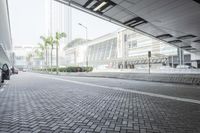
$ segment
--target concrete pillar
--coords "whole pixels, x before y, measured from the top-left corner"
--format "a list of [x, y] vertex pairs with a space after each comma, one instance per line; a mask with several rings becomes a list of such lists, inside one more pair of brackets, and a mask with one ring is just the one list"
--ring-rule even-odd
[[179, 65], [183, 65], [184, 63], [184, 57], [183, 50], [180, 48], [178, 48], [178, 53], [179, 61]]

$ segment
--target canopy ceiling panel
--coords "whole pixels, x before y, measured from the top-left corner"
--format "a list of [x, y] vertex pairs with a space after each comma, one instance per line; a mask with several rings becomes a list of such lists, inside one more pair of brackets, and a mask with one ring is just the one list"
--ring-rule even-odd
[[109, 21], [139, 32], [141, 32], [147, 35], [165, 42], [170, 43], [170, 44], [181, 48], [191, 52], [200, 52], [200, 47], [197, 46], [200, 45], [200, 0], [55, 0], [57, 1], [71, 6], [92, 14]]

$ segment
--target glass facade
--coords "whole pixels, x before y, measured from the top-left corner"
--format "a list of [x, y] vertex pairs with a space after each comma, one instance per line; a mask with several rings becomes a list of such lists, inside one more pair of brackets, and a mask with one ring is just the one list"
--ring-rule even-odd
[[94, 61], [92, 62], [98, 61], [102, 61], [106, 60], [115, 59], [117, 58], [117, 38], [112, 38], [114, 39], [111, 39], [98, 43], [88, 47], [88, 57], [89, 61]]
[[0, 3], [0, 19], [1, 17], [0, 22], [0, 67], [5, 63], [7, 63], [9, 65], [13, 65], [13, 58], [12, 47], [12, 43], [10, 27], [9, 13], [8, 6], [8, 1], [6, 0], [1, 0]]
[[[151, 51], [151, 55], [152, 55], [150, 60], [152, 68], [157, 68], [168, 65], [172, 67], [177, 65], [173, 64], [178, 62], [176, 61], [179, 57], [177, 48], [168, 44], [152, 38], [130, 30], [123, 30], [116, 32], [112, 33], [112, 35], [109, 34], [99, 38], [93, 40], [87, 43], [83, 43], [82, 46], [86, 48], [85, 52], [82, 51], [84, 50], [77, 47], [81, 47], [75, 45], [73, 52], [69, 50], [64, 51], [68, 56], [68, 60], [75, 60], [67, 62], [71, 62], [71, 65], [76, 64], [80, 65], [85, 63], [88, 58], [89, 65], [98, 68], [98, 67], [111, 68], [122, 68], [126, 69], [139, 68], [147, 68], [149, 61], [148, 55], [148, 51]], [[185, 55], [185, 63], [189, 64], [191, 56]], [[77, 53], [82, 53], [83, 58], [80, 60], [77, 58], [79, 57]], [[171, 60], [174, 56], [174, 61]]]

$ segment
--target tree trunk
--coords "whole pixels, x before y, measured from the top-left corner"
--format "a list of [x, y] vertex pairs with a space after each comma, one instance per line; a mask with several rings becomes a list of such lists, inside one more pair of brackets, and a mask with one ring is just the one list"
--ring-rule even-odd
[[52, 54], [53, 48], [51, 48], [51, 74], [52, 72], [52, 59], [53, 61], [52, 57], [53, 59], [52, 55], [53, 56]]
[[45, 61], [46, 69], [46, 73], [47, 71], [47, 57], [48, 59], [47, 54], [47, 47], [45, 53], [46, 51], [46, 63]]
[[57, 76], [59, 72], [58, 65], [58, 44], [56, 44], [56, 72]]
[[[49, 68], [49, 48], [47, 48], [47, 68]], [[48, 71], [49, 71], [49, 70], [48, 69]]]

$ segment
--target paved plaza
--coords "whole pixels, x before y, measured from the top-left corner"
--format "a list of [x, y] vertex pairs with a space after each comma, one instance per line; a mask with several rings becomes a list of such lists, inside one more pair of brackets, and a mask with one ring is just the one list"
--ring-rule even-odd
[[200, 87], [196, 86], [175, 84], [140, 81], [105, 78], [83, 77], [59, 76], [48, 75], [24, 72], [18, 75], [14, 75], [4, 86], [0, 88], [0, 132], [4, 133], [21, 132], [26, 133], [30, 132], [51, 133], [71, 133], [69, 132], [82, 133], [104, 132], [113, 133], [185, 133], [200, 133]]

